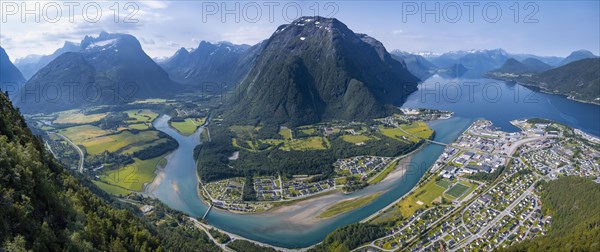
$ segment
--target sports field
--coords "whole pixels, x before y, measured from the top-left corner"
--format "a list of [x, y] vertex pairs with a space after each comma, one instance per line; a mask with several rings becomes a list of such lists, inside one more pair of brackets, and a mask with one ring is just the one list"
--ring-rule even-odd
[[460, 183], [456, 183], [445, 193], [455, 198], [458, 198], [464, 194], [469, 188], [469, 186], [464, 185]]

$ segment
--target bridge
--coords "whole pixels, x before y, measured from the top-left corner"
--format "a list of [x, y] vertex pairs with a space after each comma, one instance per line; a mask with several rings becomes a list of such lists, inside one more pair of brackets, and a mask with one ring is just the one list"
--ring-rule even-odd
[[213, 206], [212, 202], [209, 207], [205, 213], [202, 218], [203, 220], [206, 219], [207, 216], [213, 207]]

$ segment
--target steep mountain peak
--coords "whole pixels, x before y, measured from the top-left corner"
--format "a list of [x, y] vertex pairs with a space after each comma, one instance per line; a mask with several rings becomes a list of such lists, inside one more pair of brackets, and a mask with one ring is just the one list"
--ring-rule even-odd
[[344, 119], [348, 120], [370, 118], [386, 115], [389, 111], [386, 105], [401, 103], [409, 93], [415, 90], [418, 79], [409, 72], [404, 64], [392, 58], [381, 43], [368, 35], [355, 33], [337, 19], [320, 17], [301, 17], [288, 24], [280, 26], [265, 43], [261, 45], [261, 49], [252, 68], [240, 84], [240, 95], [228, 117], [234, 120], [260, 122], [268, 124], [281, 124], [296, 125], [334, 119]]
[[[22, 74], [11, 62], [9, 57], [4, 48], [0, 47], [0, 88], [4, 88], [9, 89], [6, 85], [17, 85], [16, 89], [20, 88], [21, 84], [25, 82], [25, 80]], [[13, 89], [13, 87], [9, 88]], [[10, 91], [16, 91], [12, 90]]]
[[118, 52], [118, 48], [123, 46], [132, 47], [138, 49], [142, 48], [140, 43], [134, 36], [127, 34], [112, 33], [112, 34], [105, 32], [101, 32], [98, 37], [87, 36], [82, 40], [80, 48], [84, 52], [96, 52], [111, 49], [115, 50], [115, 52]]

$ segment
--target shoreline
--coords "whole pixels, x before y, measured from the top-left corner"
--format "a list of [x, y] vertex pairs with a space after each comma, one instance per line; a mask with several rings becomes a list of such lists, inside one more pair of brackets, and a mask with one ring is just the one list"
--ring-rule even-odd
[[[328, 220], [341, 214], [345, 214], [364, 207], [364, 206], [344, 212], [325, 218], [319, 218], [318, 216], [332, 206], [341, 202], [363, 197], [370, 196], [379, 193], [384, 194], [390, 190], [386, 189], [384, 190], [375, 190], [362, 195], [359, 191], [353, 193], [347, 194], [338, 191], [330, 194], [319, 197], [307, 199], [290, 205], [279, 206], [262, 213], [256, 213], [258, 215], [281, 214], [287, 222], [302, 225], [313, 225], [320, 222]], [[413, 153], [411, 153], [400, 159], [396, 167], [385, 179], [377, 184], [383, 184], [390, 183], [402, 178], [406, 173], [408, 165], [411, 162]], [[352, 197], [346, 198], [348, 195], [352, 195]]]
[[[166, 175], [165, 172], [165, 168], [167, 167], [162, 167], [161, 165], [157, 164], [157, 165], [154, 172], [156, 175], [151, 183], [146, 184], [144, 187], [143, 193], [154, 199], [158, 198], [155, 196], [155, 192], [161, 184]], [[173, 157], [176, 150], [171, 152], [163, 158], [167, 161], [167, 165], [170, 162]]]
[[514, 81], [516, 85], [520, 85], [527, 88], [531, 89], [533, 91], [547, 94], [556, 95], [566, 98], [566, 99], [582, 103], [587, 104], [597, 105], [600, 106], [600, 102], [597, 102], [584, 100], [573, 98], [572, 96], [549, 90], [543, 87], [538, 86], [533, 84], [524, 83], [517, 80], [504, 79], [502, 78], [487, 76], [483, 76], [486, 78], [497, 80], [505, 82]]

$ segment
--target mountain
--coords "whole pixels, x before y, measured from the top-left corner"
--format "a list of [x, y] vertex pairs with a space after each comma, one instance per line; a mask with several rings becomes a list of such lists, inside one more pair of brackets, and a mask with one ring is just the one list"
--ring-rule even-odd
[[404, 62], [411, 73], [423, 81], [435, 73], [436, 69], [435, 65], [434, 65], [422, 56], [417, 54], [414, 54], [398, 50], [394, 50], [389, 54], [395, 59], [401, 62]]
[[531, 58], [538, 60], [548, 65], [553, 66], [558, 66], [564, 59], [563, 57], [551, 56], [539, 56], [531, 54], [510, 54], [510, 57], [522, 62], [526, 59]]
[[585, 59], [569, 63], [569, 64], [553, 69], [534, 75], [528, 79], [524, 84], [535, 87], [547, 92], [559, 94], [567, 96], [573, 99], [600, 104], [600, 58], [595, 58], [591, 59]]
[[494, 70], [490, 72], [493, 75], [508, 75], [517, 76], [526, 75], [530, 76], [533, 74], [542, 72], [551, 69], [552, 67], [536, 59], [532, 58], [527, 58], [521, 62], [513, 58], [509, 58], [500, 68]]
[[485, 73], [501, 66], [509, 58], [509, 54], [502, 49], [494, 49], [490, 50], [481, 50], [459, 51], [450, 52], [439, 55], [430, 54], [425, 58], [439, 68], [450, 68], [459, 64], [460, 64], [469, 70], [465, 73], [465, 77], [479, 77]]
[[67, 52], [77, 52], [80, 48], [79, 44], [68, 41], [64, 43], [63, 47], [58, 49], [50, 55], [30, 55], [24, 58], [17, 60], [15, 64], [21, 71], [26, 79], [30, 79], [35, 73], [59, 56]]
[[84, 107], [88, 105], [113, 104], [122, 104], [136, 99], [145, 98], [168, 97], [179, 90], [181, 86], [170, 79], [167, 73], [150, 58], [143, 50], [138, 40], [134, 36], [123, 34], [111, 34], [103, 32], [97, 37], [86, 36], [81, 42], [79, 51], [64, 53], [37, 72], [24, 86], [20, 99], [16, 103], [26, 112], [56, 111]]
[[436, 72], [442, 76], [449, 78], [456, 78], [463, 77], [468, 71], [468, 69], [463, 65], [459, 63], [455, 64], [453, 64], [453, 65], [446, 68], [440, 69]]
[[591, 52], [587, 50], [579, 50], [573, 52], [562, 61], [559, 64], [559, 66], [562, 66], [570, 63], [576, 61], [584, 59], [592, 58], [596, 58], [598, 56], [596, 56]]
[[343, 119], [348, 120], [378, 117], [386, 115], [388, 111], [388, 104], [402, 103], [407, 95], [415, 91], [418, 79], [409, 72], [405, 64], [393, 59], [380, 42], [364, 34], [356, 34], [341, 22], [336, 19], [319, 17], [302, 17], [289, 24], [281, 25], [268, 40], [263, 42], [252, 67], [237, 89], [237, 93], [227, 119], [236, 122], [259, 122], [269, 124], [284, 124], [291, 125], [306, 124], [331, 119]]
[[547, 64], [540, 60], [535, 58], [527, 58], [521, 61], [521, 63], [525, 65], [529, 70], [530, 71], [536, 73], [546, 71], [553, 68], [553, 67], [548, 64]]
[[172, 79], [185, 84], [200, 85], [206, 83], [225, 83], [226, 85], [235, 84], [245, 75], [250, 67], [250, 63], [243, 60], [248, 58], [243, 56], [249, 51], [250, 46], [246, 45], [236, 45], [225, 42], [214, 44], [204, 41], [202, 41], [196, 49], [189, 51], [184, 48], [179, 49], [174, 55], [160, 64], [169, 74]]
[[7, 91], [13, 92], [17, 90], [25, 81], [23, 76], [19, 70], [14, 66], [5, 50], [0, 46], [0, 89]]

